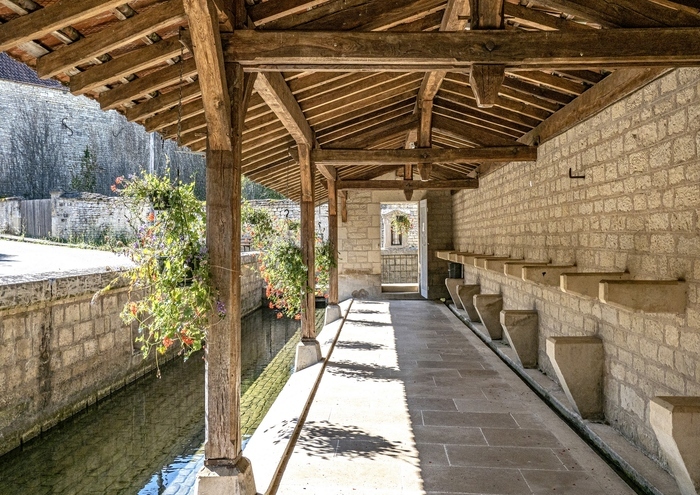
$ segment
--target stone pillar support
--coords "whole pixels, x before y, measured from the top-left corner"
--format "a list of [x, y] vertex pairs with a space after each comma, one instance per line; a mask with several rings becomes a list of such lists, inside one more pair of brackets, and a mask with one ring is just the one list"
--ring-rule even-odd
[[504, 310], [500, 312], [500, 320], [505, 338], [513, 349], [524, 368], [536, 368], [538, 361], [538, 339], [539, 335], [538, 328], [538, 312], [533, 310]]
[[562, 273], [576, 272], [576, 267], [573, 265], [526, 265], [522, 267], [522, 279], [528, 281], [551, 286], [560, 287], [560, 277]]
[[454, 304], [458, 309], [462, 306], [457, 293], [457, 286], [464, 283], [463, 278], [446, 278], [445, 283], [452, 300]]
[[603, 419], [603, 391], [604, 351], [602, 339], [595, 337], [575, 337], [549, 337], [546, 342], [546, 351], [561, 385], [572, 406], [583, 419]]
[[698, 495], [700, 491], [700, 397], [676, 396], [654, 397], [650, 402], [650, 422], [679, 487], [681, 495]]
[[472, 322], [480, 322], [479, 315], [475, 308], [473, 300], [474, 296], [480, 293], [480, 285], [476, 284], [474, 285], [458, 285], [457, 290], [458, 298], [464, 310], [466, 311], [469, 318]]
[[645, 280], [602, 280], [599, 286], [599, 297], [602, 302], [628, 310], [655, 313], [672, 313], [679, 314], [685, 312], [687, 301], [687, 282], [672, 280], [661, 281]]
[[480, 320], [483, 324], [492, 340], [498, 340], [502, 339], [502, 328], [500, 322], [500, 313], [503, 307], [503, 300], [501, 294], [479, 294], [473, 296], [473, 303], [478, 314]]
[[560, 276], [560, 287], [563, 292], [595, 298], [599, 298], [599, 285], [602, 280], [621, 280], [630, 278], [630, 274], [626, 272], [596, 272], [594, 273], [565, 273]]

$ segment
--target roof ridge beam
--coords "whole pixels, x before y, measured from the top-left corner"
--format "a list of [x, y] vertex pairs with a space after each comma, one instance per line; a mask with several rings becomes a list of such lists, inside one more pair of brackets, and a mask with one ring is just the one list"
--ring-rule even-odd
[[383, 149], [370, 150], [364, 149], [317, 149], [311, 151], [312, 160], [319, 164], [324, 164], [336, 166], [355, 166], [402, 165], [410, 163], [417, 164], [456, 163], [510, 162], [519, 161], [537, 161], [537, 147], [516, 145], [505, 147], [461, 148]]

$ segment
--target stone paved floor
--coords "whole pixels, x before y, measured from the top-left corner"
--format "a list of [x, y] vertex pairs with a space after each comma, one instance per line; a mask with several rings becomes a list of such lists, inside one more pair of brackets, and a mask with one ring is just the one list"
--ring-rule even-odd
[[526, 386], [442, 304], [424, 301], [355, 302], [335, 348], [278, 493], [282, 495], [311, 494], [524, 494], [559, 493], [571, 495], [625, 494], [634, 492]]

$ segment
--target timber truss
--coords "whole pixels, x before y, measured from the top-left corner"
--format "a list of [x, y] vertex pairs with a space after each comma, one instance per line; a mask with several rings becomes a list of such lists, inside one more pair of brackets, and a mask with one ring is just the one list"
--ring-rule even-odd
[[[307, 159], [317, 165], [315, 203], [327, 200], [327, 181], [337, 181], [338, 189], [361, 187], [413, 189], [478, 187], [478, 177], [496, 163], [536, 160], [536, 146], [596, 113], [674, 67], [700, 65], [700, 0], [245, 0], [60, 0], [0, 0], [0, 49], [36, 68], [40, 77], [55, 77], [70, 87], [70, 92], [95, 98], [103, 109], [115, 109], [131, 120], [195, 150], [232, 150], [231, 138], [241, 134], [232, 147], [240, 147], [242, 173], [299, 201], [303, 193], [299, 170]], [[237, 109], [244, 119], [240, 130], [229, 116]], [[240, 101], [229, 100], [233, 85], [240, 85]]]

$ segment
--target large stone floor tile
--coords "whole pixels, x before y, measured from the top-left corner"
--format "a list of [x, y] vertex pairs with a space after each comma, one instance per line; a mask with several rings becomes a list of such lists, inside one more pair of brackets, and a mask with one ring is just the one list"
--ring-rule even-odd
[[501, 447], [479, 446], [447, 445], [446, 449], [450, 464], [454, 466], [475, 467], [488, 467], [557, 470], [567, 470], [556, 455], [550, 449], [527, 447]]
[[469, 413], [438, 411], [423, 411], [423, 418], [425, 426], [454, 426], [477, 427], [506, 428], [518, 428], [518, 426], [509, 413]]
[[514, 469], [473, 468], [467, 469], [460, 467], [443, 467], [439, 466], [427, 468], [422, 467], [422, 472], [424, 484], [424, 489], [428, 492], [439, 492], [450, 494], [465, 493], [466, 488], [468, 493], [521, 495], [532, 493], [519, 470]]
[[546, 430], [530, 429], [519, 429], [514, 431], [502, 429], [482, 428], [483, 435], [490, 446], [541, 447], [557, 448], [562, 445], [553, 434]]
[[488, 445], [482, 433], [482, 429], [475, 427], [443, 427], [415, 425], [412, 427], [416, 444], [418, 444], [420, 451], [420, 444], [425, 443], [451, 444], [462, 445]]

